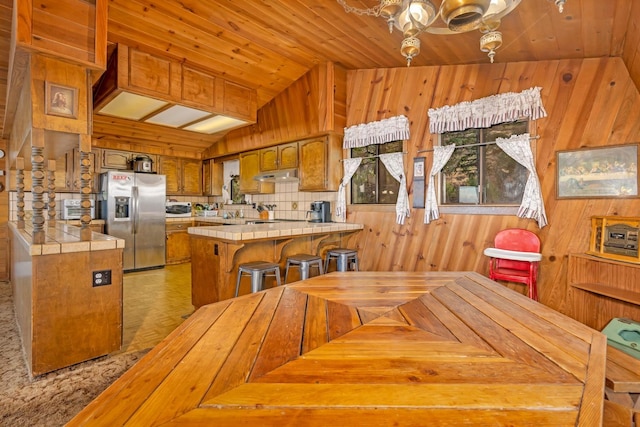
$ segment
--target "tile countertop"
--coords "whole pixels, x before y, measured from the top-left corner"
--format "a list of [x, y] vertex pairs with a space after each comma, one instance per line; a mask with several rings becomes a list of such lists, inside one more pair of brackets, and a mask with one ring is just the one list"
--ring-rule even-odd
[[45, 232], [46, 236], [44, 244], [32, 244], [32, 238], [33, 228], [28, 224], [22, 229], [18, 229], [16, 221], [10, 221], [8, 224], [11, 231], [27, 249], [31, 256], [104, 250], [124, 248], [125, 240], [111, 236], [93, 232], [91, 241], [84, 241], [80, 240], [80, 227], [75, 226], [62, 223], [56, 223], [56, 227], [45, 227]]
[[222, 227], [218, 226], [206, 227], [188, 227], [188, 233], [191, 234], [238, 242], [243, 241], [259, 239], [327, 233], [333, 233], [354, 231], [363, 229], [363, 224], [347, 223], [318, 223], [285, 221], [272, 223], [244, 225], [227, 225]]

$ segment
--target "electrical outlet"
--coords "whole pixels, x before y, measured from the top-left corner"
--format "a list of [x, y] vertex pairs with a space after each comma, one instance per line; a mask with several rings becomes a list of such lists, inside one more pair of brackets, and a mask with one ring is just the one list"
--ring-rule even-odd
[[92, 283], [93, 287], [102, 286], [111, 284], [111, 270], [102, 270], [100, 271], [93, 271], [92, 276], [93, 279]]

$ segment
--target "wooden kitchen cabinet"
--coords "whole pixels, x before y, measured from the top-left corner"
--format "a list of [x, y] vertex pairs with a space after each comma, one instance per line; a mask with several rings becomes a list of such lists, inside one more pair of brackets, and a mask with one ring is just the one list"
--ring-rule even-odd
[[119, 170], [131, 170], [132, 166], [132, 159], [134, 159], [138, 156], [146, 156], [152, 159], [152, 171], [155, 172], [157, 171], [158, 156], [151, 154], [108, 149], [102, 149], [99, 158], [99, 170], [103, 172], [114, 169]]
[[298, 142], [293, 143], [283, 144], [277, 146], [266, 148], [260, 150], [260, 171], [271, 171], [281, 169], [290, 169], [298, 167]]
[[217, 162], [212, 159], [208, 159], [203, 162], [203, 191], [205, 196], [222, 196], [223, 176], [223, 163], [219, 161]]
[[311, 139], [299, 142], [299, 191], [337, 191], [341, 177], [341, 136], [331, 134], [323, 137]]
[[189, 262], [191, 257], [188, 228], [193, 225], [192, 221], [186, 221], [184, 222], [170, 222], [166, 224], [166, 259], [165, 263], [168, 265]]
[[270, 183], [262, 182], [254, 180], [254, 177], [260, 173], [260, 150], [256, 150], [248, 152], [241, 153], [239, 157], [240, 164], [239, 162], [240, 179], [239, 184], [241, 192], [247, 194], [269, 194], [275, 192], [275, 183]]
[[202, 186], [202, 162], [198, 160], [188, 159], [184, 159], [173, 157], [166, 157], [162, 156], [159, 160], [158, 173], [166, 176], [166, 195], [202, 195], [203, 191]]

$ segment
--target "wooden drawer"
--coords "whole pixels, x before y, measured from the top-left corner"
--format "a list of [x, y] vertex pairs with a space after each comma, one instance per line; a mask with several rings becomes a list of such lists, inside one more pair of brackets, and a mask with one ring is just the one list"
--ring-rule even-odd
[[167, 222], [165, 226], [166, 232], [185, 231], [187, 231], [188, 227], [192, 227], [193, 225], [193, 221], [191, 220], [189, 221], [171, 222]]

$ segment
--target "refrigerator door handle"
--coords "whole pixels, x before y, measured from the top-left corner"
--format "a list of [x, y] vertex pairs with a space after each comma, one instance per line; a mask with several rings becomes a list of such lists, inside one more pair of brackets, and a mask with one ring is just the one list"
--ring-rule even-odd
[[132, 187], [133, 205], [133, 234], [137, 234], [139, 217], [139, 200], [138, 189], [137, 185]]

